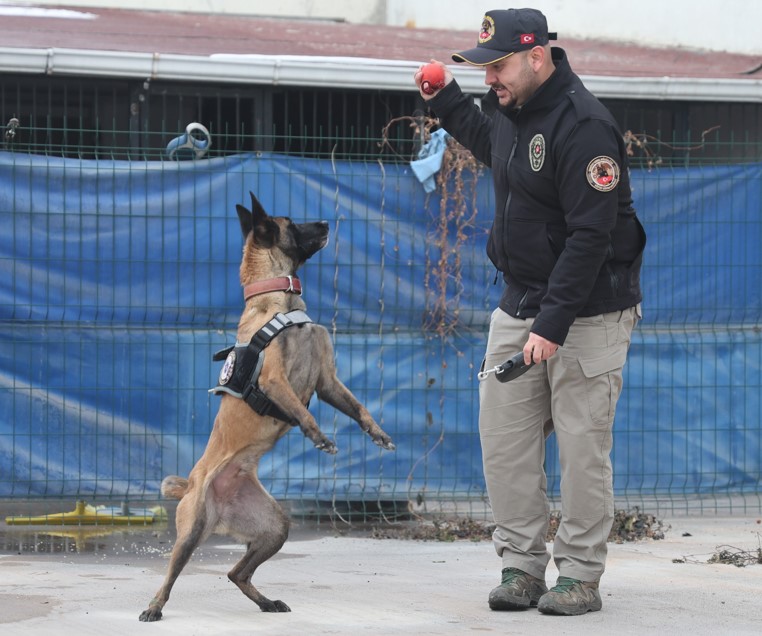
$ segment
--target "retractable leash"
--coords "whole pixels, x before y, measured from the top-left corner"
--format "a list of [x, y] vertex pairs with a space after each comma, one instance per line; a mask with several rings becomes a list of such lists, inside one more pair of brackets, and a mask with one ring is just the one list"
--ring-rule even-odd
[[527, 364], [524, 361], [524, 356], [523, 352], [519, 352], [501, 364], [487, 370], [482, 371], [478, 373], [478, 379], [481, 381], [485, 380], [490, 374], [494, 373], [496, 378], [499, 382], [504, 383], [514, 379], [526, 373], [534, 364], [534, 361]]

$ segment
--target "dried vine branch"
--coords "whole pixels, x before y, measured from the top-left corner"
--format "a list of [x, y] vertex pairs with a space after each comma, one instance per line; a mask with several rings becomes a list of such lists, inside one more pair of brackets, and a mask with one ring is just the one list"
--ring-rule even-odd
[[719, 124], [701, 132], [701, 140], [699, 143], [687, 145], [673, 145], [660, 140], [656, 137], [644, 133], [636, 134], [629, 130], [623, 134], [626, 150], [628, 156], [636, 156], [636, 151], [641, 153], [644, 157], [649, 170], [662, 164], [663, 160], [657, 151], [661, 147], [679, 151], [687, 151], [700, 150], [705, 147], [705, 139], [708, 134], [720, 128]]
[[[464, 246], [469, 237], [468, 230], [474, 226], [477, 213], [476, 200], [478, 178], [481, 171], [480, 165], [469, 151], [452, 138], [448, 138], [441, 167], [436, 176], [436, 185], [440, 198], [439, 208], [431, 226], [428, 244], [436, 248], [437, 257], [432, 261], [427, 251], [424, 285], [426, 292], [426, 306], [423, 321], [424, 329], [444, 337], [452, 335], [460, 327], [460, 298], [463, 291], [462, 278], [462, 255]], [[393, 119], [383, 128], [380, 146], [401, 157], [388, 139], [392, 126], [408, 121], [413, 134], [413, 138], [419, 140], [421, 146], [428, 142], [434, 129], [440, 124], [438, 119], [426, 116], [406, 116]]]

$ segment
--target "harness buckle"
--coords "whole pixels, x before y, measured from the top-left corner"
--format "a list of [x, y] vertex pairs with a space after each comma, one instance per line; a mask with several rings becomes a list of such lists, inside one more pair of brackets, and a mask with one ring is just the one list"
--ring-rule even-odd
[[255, 383], [248, 382], [242, 393], [242, 399], [256, 412], [260, 415], [265, 416], [269, 414], [273, 403], [269, 401], [267, 397]]

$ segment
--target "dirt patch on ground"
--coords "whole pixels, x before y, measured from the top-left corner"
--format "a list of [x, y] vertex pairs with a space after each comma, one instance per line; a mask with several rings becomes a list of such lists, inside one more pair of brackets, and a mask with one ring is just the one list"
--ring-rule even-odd
[[32, 619], [39, 618], [49, 615], [59, 602], [49, 596], [41, 595], [28, 594], [24, 592], [16, 594], [0, 594], [0, 607], [2, 610], [0, 613], [0, 624], [19, 622]]
[[[489, 541], [496, 524], [467, 518], [435, 518], [429, 521], [424, 520], [394, 525], [379, 525], [372, 528], [371, 535], [377, 539], [400, 539], [449, 542], [461, 540], [480, 541]], [[646, 539], [663, 539], [668, 528], [652, 515], [641, 512], [636, 508], [630, 511], [617, 510], [608, 542], [621, 543]], [[561, 518], [560, 511], [553, 511], [550, 516], [550, 522], [545, 541], [550, 542], [554, 540]]]

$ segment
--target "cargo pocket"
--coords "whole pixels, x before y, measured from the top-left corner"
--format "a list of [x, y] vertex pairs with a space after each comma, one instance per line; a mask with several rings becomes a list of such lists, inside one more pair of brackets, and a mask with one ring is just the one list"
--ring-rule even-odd
[[604, 427], [610, 425], [613, 421], [617, 401], [622, 389], [622, 370], [625, 363], [627, 352], [627, 346], [623, 344], [612, 351], [608, 351], [602, 356], [583, 358], [579, 358], [579, 363], [585, 377], [587, 398], [592, 421], [595, 425]]

